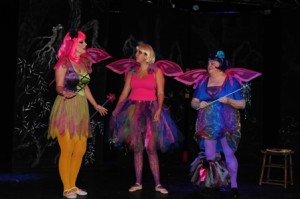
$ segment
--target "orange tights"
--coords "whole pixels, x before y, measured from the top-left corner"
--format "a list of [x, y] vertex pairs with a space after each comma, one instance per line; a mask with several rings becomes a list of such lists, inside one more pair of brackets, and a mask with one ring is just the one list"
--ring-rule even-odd
[[87, 137], [81, 137], [80, 140], [78, 136], [71, 138], [70, 137], [70, 136], [68, 132], [63, 136], [60, 135], [56, 138], [58, 138], [58, 142], [60, 147], [59, 168], [59, 173], [65, 190], [69, 189], [76, 186], [76, 180], [81, 166], [82, 160], [83, 157], [86, 151], [87, 141]]

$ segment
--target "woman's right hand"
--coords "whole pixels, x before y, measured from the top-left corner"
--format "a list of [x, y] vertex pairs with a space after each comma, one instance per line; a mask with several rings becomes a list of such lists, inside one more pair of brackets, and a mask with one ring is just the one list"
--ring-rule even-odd
[[209, 104], [209, 103], [205, 101], [201, 101], [199, 105], [199, 109], [201, 109], [206, 108]]
[[114, 109], [113, 113], [112, 111], [112, 116], [115, 117], [116, 117], [118, 113], [116, 109]]
[[72, 92], [64, 91], [60, 92], [59, 95], [60, 95], [65, 99], [63, 100], [70, 99], [76, 96], [76, 93]]

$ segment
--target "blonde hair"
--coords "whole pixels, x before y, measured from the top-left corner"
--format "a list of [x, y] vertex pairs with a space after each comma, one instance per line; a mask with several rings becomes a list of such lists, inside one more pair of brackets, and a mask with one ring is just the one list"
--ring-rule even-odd
[[152, 47], [151, 46], [151, 45], [144, 43], [139, 43], [137, 47], [136, 46], [136, 50], [140, 50], [141, 52], [146, 54], [146, 62], [150, 64], [153, 64], [155, 61], [155, 53]]

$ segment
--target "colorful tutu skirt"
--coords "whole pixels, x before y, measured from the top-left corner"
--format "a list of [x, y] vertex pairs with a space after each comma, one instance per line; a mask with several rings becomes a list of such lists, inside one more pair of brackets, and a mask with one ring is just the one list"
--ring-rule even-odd
[[67, 133], [69, 133], [71, 138], [75, 136], [82, 137], [80, 136], [89, 137], [91, 134], [90, 129], [89, 113], [89, 109], [87, 100], [86, 96], [77, 95], [70, 99], [64, 99], [62, 96], [58, 95], [55, 100], [50, 114], [48, 133], [48, 138], [55, 138], [59, 135], [63, 136]]
[[218, 153], [223, 151], [220, 139], [225, 136], [228, 143], [232, 150], [236, 152], [241, 137], [240, 128], [241, 130], [240, 115], [239, 110], [235, 109], [229, 105], [217, 102], [208, 106], [207, 108], [199, 110], [196, 125], [196, 131], [195, 136], [200, 139], [198, 140], [201, 149], [204, 149], [204, 139], [210, 139], [217, 140], [217, 147], [216, 149]]
[[[136, 147], [140, 147], [140, 143], [145, 148], [149, 144], [150, 140], [155, 139], [157, 149], [164, 152], [170, 149], [178, 147], [179, 137], [179, 132], [175, 123], [170, 116], [168, 110], [164, 107], [161, 114], [159, 121], [155, 122], [153, 120], [155, 112], [158, 106], [157, 101], [135, 101], [127, 99], [125, 100], [116, 107], [117, 114], [111, 117], [110, 122], [110, 127], [112, 131], [112, 136], [110, 139], [115, 143], [125, 143], [129, 145], [130, 149], [134, 150]], [[142, 143], [141, 143], [139, 138], [142, 138]]]
[[227, 169], [225, 161], [222, 158], [220, 154], [219, 153], [214, 161], [207, 161], [204, 152], [200, 152], [193, 162], [192, 162], [190, 166], [190, 170], [191, 182], [201, 188], [218, 188], [227, 187], [230, 183], [230, 177], [228, 169]]

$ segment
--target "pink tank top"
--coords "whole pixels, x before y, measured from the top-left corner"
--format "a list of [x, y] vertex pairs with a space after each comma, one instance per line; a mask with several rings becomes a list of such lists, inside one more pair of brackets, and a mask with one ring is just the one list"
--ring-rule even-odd
[[137, 77], [135, 73], [132, 73], [131, 80], [131, 92], [129, 96], [130, 101], [131, 100], [140, 101], [154, 101], [157, 99], [156, 94], [156, 86], [155, 73], [148, 72], [148, 75], [142, 78]]

